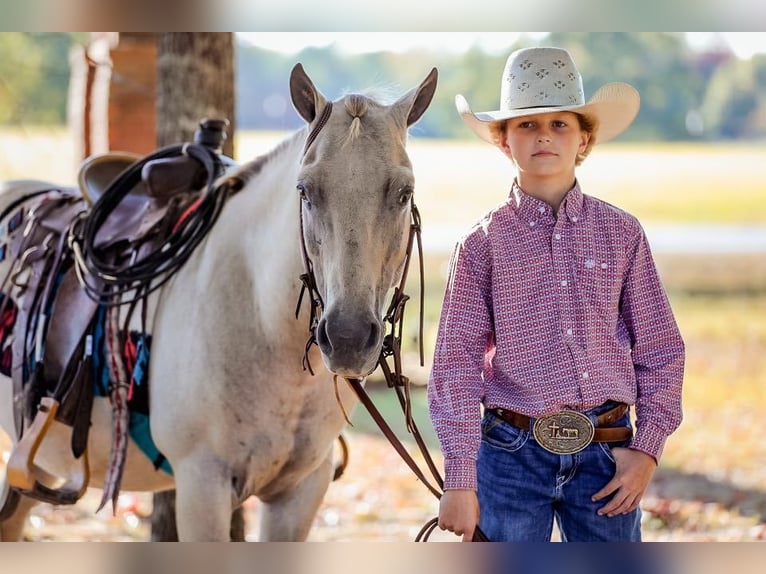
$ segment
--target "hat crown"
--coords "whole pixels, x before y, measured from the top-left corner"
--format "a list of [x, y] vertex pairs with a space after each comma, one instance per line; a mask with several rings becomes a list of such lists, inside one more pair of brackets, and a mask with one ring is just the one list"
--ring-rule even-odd
[[500, 109], [504, 111], [540, 107], [562, 107], [581, 106], [585, 103], [582, 79], [569, 52], [560, 48], [535, 47], [518, 50], [512, 53], [507, 60], [501, 82], [501, 92]]

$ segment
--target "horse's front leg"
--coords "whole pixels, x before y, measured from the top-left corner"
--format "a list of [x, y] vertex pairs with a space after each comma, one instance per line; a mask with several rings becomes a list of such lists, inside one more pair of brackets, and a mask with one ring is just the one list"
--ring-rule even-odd
[[260, 532], [259, 538], [263, 541], [303, 541], [307, 538], [315, 516], [322, 502], [330, 482], [332, 474], [332, 453], [330, 453], [320, 466], [293, 489], [282, 493], [277, 497], [263, 502], [261, 511]]
[[233, 506], [233, 496], [230, 471], [210, 453], [190, 455], [180, 461], [174, 461], [173, 465], [176, 482], [176, 517], [179, 541], [230, 541], [230, 525]]
[[[0, 524], [0, 542], [16, 541], [20, 541], [23, 536], [26, 520], [31, 509], [38, 504], [38, 501], [20, 494], [18, 502], [12, 511], [5, 518]], [[0, 484], [0, 489], [8, 488], [6, 484]], [[1, 507], [4, 500], [0, 500]], [[0, 490], [0, 492], [4, 492], [4, 490]]]

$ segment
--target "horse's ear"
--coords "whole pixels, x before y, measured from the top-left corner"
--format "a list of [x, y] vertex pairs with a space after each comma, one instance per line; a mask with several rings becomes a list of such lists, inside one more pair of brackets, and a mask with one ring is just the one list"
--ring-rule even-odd
[[412, 89], [396, 102], [395, 108], [404, 108], [407, 114], [407, 126], [409, 127], [419, 120], [430, 104], [435, 92], [437, 86], [438, 72], [436, 68], [433, 68], [428, 75], [418, 87]]
[[326, 103], [326, 99], [317, 90], [300, 63], [297, 63], [292, 69], [289, 81], [291, 97], [294, 107], [307, 123], [311, 123], [322, 109]]

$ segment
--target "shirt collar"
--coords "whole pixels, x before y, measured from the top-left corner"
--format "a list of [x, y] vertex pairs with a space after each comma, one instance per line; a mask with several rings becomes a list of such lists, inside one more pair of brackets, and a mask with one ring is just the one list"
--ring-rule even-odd
[[580, 219], [583, 209], [584, 197], [578, 182], [576, 180], [574, 186], [569, 191], [562, 202], [560, 210], [565, 213], [569, 220], [576, 223]]
[[[515, 179], [511, 191], [512, 203], [518, 216], [525, 221], [530, 222], [536, 222], [545, 219], [554, 219], [552, 208], [546, 203], [525, 193], [518, 185]], [[583, 194], [579, 186], [579, 182], [575, 181], [574, 185], [566, 194], [559, 209], [559, 213], [563, 213], [569, 220], [575, 223], [580, 219], [584, 201]]]

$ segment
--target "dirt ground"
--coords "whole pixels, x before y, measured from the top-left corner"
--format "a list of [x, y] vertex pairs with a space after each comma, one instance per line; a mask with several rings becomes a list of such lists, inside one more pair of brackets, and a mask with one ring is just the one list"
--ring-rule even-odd
[[[438, 503], [434, 496], [416, 479], [385, 439], [368, 434], [350, 433], [350, 463], [343, 477], [331, 485], [310, 534], [310, 541], [412, 541], [423, 524], [437, 513]], [[642, 505], [644, 513], [644, 539], [648, 541], [743, 541], [766, 540], [766, 495], [759, 490], [738, 489], [708, 476], [681, 473], [660, 467]], [[95, 513], [100, 497], [100, 490], [93, 489], [74, 507], [37, 506], [29, 517], [25, 535], [29, 541], [141, 541], [149, 539], [149, 517], [151, 510], [151, 494], [123, 492], [115, 515], [108, 509]], [[247, 539], [257, 539], [257, 500], [251, 499], [246, 502]], [[433, 541], [457, 541], [452, 535], [436, 531]]]

